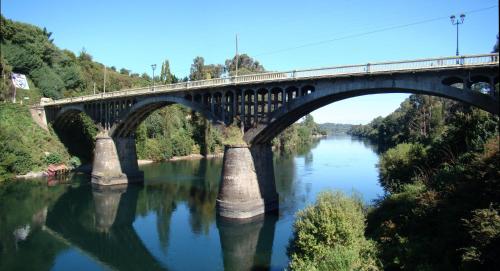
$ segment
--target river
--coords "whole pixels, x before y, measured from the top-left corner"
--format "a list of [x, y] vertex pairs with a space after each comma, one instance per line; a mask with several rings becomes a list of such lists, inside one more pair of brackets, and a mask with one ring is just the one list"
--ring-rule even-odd
[[318, 193], [326, 189], [337, 189], [349, 194], [356, 193], [368, 204], [384, 193], [378, 182], [377, 155], [374, 147], [364, 141], [346, 136], [336, 136], [320, 140], [310, 148], [293, 155], [275, 156], [275, 170], [277, 190], [280, 196], [280, 208], [279, 213], [259, 217], [251, 221], [239, 222], [216, 217], [215, 206], [222, 163], [222, 159], [180, 161], [149, 164], [141, 167], [145, 174], [145, 186], [116, 187], [109, 189], [92, 188], [87, 175], [74, 175], [71, 180], [63, 183], [47, 185], [47, 181], [29, 182], [11, 182], [0, 185], [0, 270], [239, 270], [283, 270], [288, 261], [286, 250], [291, 235], [295, 212], [314, 202]]

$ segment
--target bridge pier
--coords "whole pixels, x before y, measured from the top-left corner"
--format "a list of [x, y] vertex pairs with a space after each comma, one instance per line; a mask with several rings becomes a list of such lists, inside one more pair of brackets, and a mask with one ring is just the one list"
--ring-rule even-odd
[[137, 161], [135, 142], [134, 138], [112, 138], [106, 134], [101, 134], [96, 137], [92, 174], [92, 183], [99, 185], [117, 185], [143, 181], [143, 172], [139, 171]]
[[272, 149], [270, 144], [260, 144], [250, 147], [243, 145], [233, 145], [225, 147], [222, 174], [219, 194], [217, 200], [217, 210], [219, 215], [223, 217], [238, 219], [250, 218], [264, 213], [277, 210], [279, 205], [279, 200], [275, 184]]

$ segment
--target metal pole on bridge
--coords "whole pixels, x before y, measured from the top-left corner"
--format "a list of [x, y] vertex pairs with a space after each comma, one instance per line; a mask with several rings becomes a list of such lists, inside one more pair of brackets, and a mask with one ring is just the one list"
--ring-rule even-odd
[[154, 72], [156, 68], [156, 64], [152, 64], [151, 66], [153, 71], [152, 84], [152, 91], [154, 91], [155, 83]]
[[104, 74], [103, 89], [103, 93], [106, 93], [106, 67], [104, 64]]
[[236, 34], [236, 63], [235, 63], [236, 65], [235, 76], [238, 76], [238, 63], [239, 59], [238, 52], [238, 34]]
[[[465, 14], [461, 14], [458, 20], [457, 18], [457, 21], [455, 15], [450, 16], [450, 18], [452, 25], [456, 25], [456, 56], [459, 56], [459, 25], [464, 23]], [[459, 64], [459, 61], [457, 57], [456, 64]]]

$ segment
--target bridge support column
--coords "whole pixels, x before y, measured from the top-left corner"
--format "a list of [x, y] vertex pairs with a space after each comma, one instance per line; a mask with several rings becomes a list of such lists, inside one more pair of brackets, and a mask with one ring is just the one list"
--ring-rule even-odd
[[135, 146], [133, 138], [120, 138], [114, 139], [107, 135], [97, 135], [96, 140], [92, 173], [92, 183], [99, 185], [113, 185], [124, 184], [143, 181], [143, 173], [138, 170]]
[[268, 212], [277, 210], [279, 205], [278, 196], [275, 185], [273, 161], [273, 155], [270, 144], [256, 145], [250, 147], [243, 145], [225, 146], [222, 176], [219, 193], [217, 200], [217, 209], [220, 216], [229, 218], [242, 219], [253, 217]]

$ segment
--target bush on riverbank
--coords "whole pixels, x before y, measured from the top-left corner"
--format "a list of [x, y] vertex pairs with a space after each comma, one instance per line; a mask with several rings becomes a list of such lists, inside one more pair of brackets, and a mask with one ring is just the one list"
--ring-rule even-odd
[[294, 234], [288, 249], [288, 253], [291, 260], [289, 267], [294, 270], [379, 270], [380, 266], [376, 257], [377, 251], [375, 244], [364, 237], [365, 223], [365, 217], [361, 200], [355, 196], [349, 197], [340, 192], [327, 191], [319, 194], [316, 203], [297, 213], [297, 218], [294, 224]]
[[500, 171], [497, 167], [500, 163], [500, 154], [498, 150], [498, 138], [488, 143], [495, 147], [478, 154], [471, 154], [473, 158], [442, 165], [425, 185], [421, 179], [414, 183], [404, 184], [399, 192], [389, 194], [378, 202], [373, 210], [368, 216], [367, 234], [379, 243], [383, 265], [387, 269], [428, 270], [492, 270], [500, 264], [498, 257], [492, 255], [500, 255], [500, 220], [498, 215], [500, 211]]
[[385, 190], [392, 193], [401, 191], [401, 187], [408, 182], [412, 182], [413, 178], [418, 175], [419, 170], [418, 166], [425, 155], [425, 149], [422, 144], [416, 143], [404, 143], [396, 145], [397, 146], [388, 150], [380, 156], [379, 167], [380, 181]]
[[[499, 258], [492, 255], [500, 255], [500, 221], [498, 214], [500, 210], [500, 162], [498, 126], [498, 118], [486, 112], [450, 102], [451, 106], [445, 106], [447, 116], [440, 125], [431, 126], [417, 137], [400, 142], [401, 137], [394, 137], [390, 143], [396, 145], [382, 154], [379, 165], [382, 186], [389, 193], [378, 201], [375, 207], [368, 215], [367, 235], [376, 240], [380, 248], [380, 258], [385, 268], [392, 270], [488, 270], [500, 264]], [[384, 127], [385, 131], [412, 130], [411, 126], [419, 123], [423, 125], [429, 122], [414, 118], [398, 127], [389, 125]], [[433, 109], [432, 103], [428, 103], [426, 113]], [[405, 113], [401, 107], [398, 113]]]

